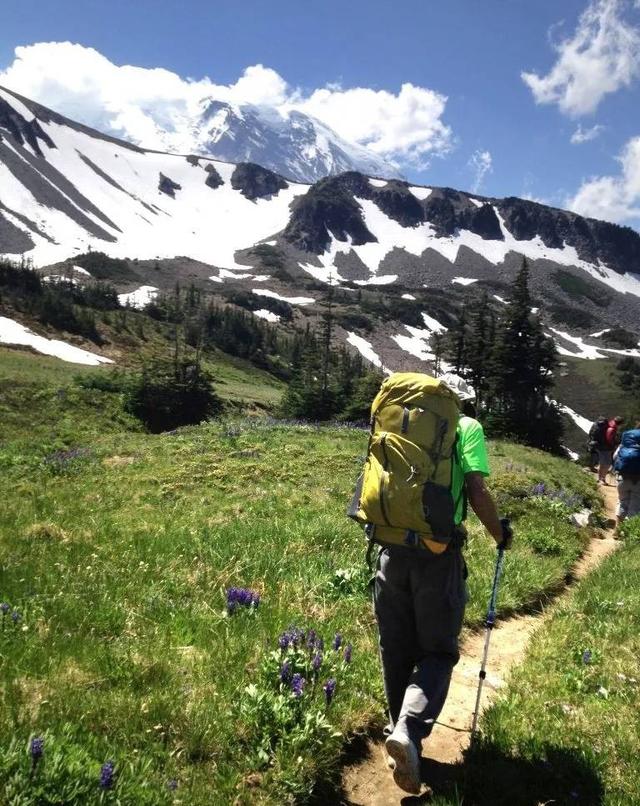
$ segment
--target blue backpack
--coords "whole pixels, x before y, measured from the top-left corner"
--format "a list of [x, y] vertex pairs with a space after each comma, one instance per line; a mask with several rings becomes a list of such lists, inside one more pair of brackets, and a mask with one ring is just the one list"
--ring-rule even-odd
[[619, 450], [614, 466], [614, 470], [623, 476], [640, 476], [640, 429], [634, 429], [623, 432]]

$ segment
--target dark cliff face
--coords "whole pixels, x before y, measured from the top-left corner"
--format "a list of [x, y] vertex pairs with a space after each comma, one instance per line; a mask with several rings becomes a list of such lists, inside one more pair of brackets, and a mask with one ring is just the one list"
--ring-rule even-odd
[[346, 241], [349, 237], [355, 245], [360, 245], [378, 240], [365, 226], [361, 208], [350, 191], [339, 181], [332, 179], [324, 179], [312, 186], [306, 195], [302, 196], [294, 203], [291, 217], [283, 235], [284, 239], [303, 251], [319, 254], [323, 253], [329, 247], [332, 233], [339, 241]]
[[258, 198], [267, 198], [277, 195], [279, 191], [288, 187], [288, 183], [280, 176], [269, 170], [253, 163], [239, 163], [231, 176], [231, 184], [234, 189], [238, 190], [247, 198], [254, 201]]
[[438, 238], [451, 236], [459, 229], [468, 229], [484, 238], [503, 238], [495, 211], [489, 203], [478, 207], [465, 194], [448, 189], [434, 189], [426, 200], [420, 200], [410, 191], [408, 183], [398, 180], [390, 180], [382, 187], [373, 186], [368, 178], [356, 172], [348, 172], [337, 177], [326, 179], [313, 186], [307, 194], [296, 202], [289, 224], [284, 233], [284, 238], [297, 247], [309, 252], [322, 253], [330, 243], [330, 232], [339, 240], [345, 241], [348, 235], [356, 245], [377, 240], [365, 226], [362, 210], [356, 199], [365, 199], [371, 201], [390, 218], [404, 227], [414, 227], [427, 222], [432, 225]]
[[28, 144], [40, 156], [42, 156], [40, 141], [44, 143], [50, 148], [55, 148], [55, 145], [48, 135], [44, 132], [36, 118], [29, 121], [26, 120], [11, 107], [4, 99], [0, 98], [0, 139], [2, 139], [2, 130], [10, 135], [21, 145]]
[[599, 260], [611, 268], [622, 273], [626, 271], [640, 272], [640, 234], [629, 228], [610, 223], [582, 217], [572, 212], [547, 207], [534, 202], [511, 197], [495, 202], [508, 229], [517, 240], [531, 239], [538, 235], [547, 247], [562, 248], [564, 244], [575, 248], [580, 259], [597, 265]]
[[159, 179], [158, 190], [163, 193], [171, 197], [171, 198], [175, 198], [175, 191], [181, 190], [181, 185], [175, 182], [168, 177], [161, 173], [159, 173]]
[[208, 163], [205, 167], [205, 172], [207, 173], [207, 177], [205, 183], [209, 188], [215, 189], [223, 185], [224, 181], [212, 163]]
[[486, 199], [448, 188], [433, 188], [427, 198], [420, 200], [411, 192], [407, 183], [399, 180], [390, 180], [382, 187], [373, 186], [368, 178], [355, 171], [317, 182], [307, 194], [296, 201], [284, 238], [299, 249], [318, 254], [326, 250], [330, 242], [330, 233], [343, 242], [349, 236], [355, 245], [375, 241], [375, 234], [367, 230], [359, 199], [372, 201], [389, 217], [404, 227], [414, 227], [424, 223], [430, 224], [436, 237], [451, 237], [461, 230], [471, 231], [485, 240], [505, 240], [496, 210], [502, 219], [507, 230], [516, 240], [524, 241], [539, 237], [548, 248], [561, 249], [565, 245], [575, 248], [579, 258], [597, 266], [600, 261], [616, 271], [640, 273], [640, 234], [630, 228], [582, 217], [572, 213], [514, 197], [502, 199]]

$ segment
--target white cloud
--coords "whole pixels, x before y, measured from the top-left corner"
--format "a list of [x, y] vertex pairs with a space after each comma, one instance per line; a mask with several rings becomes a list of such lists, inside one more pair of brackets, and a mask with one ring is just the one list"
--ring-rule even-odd
[[182, 77], [168, 70], [114, 64], [96, 50], [68, 42], [50, 42], [15, 48], [15, 60], [0, 75], [0, 83], [28, 97], [39, 101], [74, 119], [148, 147], [188, 150], [193, 143], [193, 122], [206, 102], [212, 99], [228, 102], [275, 106], [283, 114], [292, 109], [299, 109], [318, 118], [346, 140], [360, 144], [389, 159], [400, 163], [425, 166], [432, 155], [443, 155], [453, 146], [453, 132], [443, 121], [447, 97], [427, 88], [404, 84], [398, 93], [359, 87], [346, 89], [332, 83], [307, 93], [291, 86], [274, 70], [259, 64], [247, 67], [235, 83], [225, 85], [217, 84], [206, 77], [196, 80]]
[[440, 120], [445, 111], [446, 97], [429, 89], [405, 83], [397, 95], [384, 90], [374, 90], [366, 88], [343, 89], [334, 85], [316, 90], [307, 98], [295, 104], [299, 109], [325, 122], [347, 140], [361, 144], [380, 155], [399, 158], [418, 167], [426, 167], [430, 155], [446, 153], [452, 147], [452, 130]]
[[570, 141], [573, 144], [580, 144], [594, 140], [601, 134], [605, 127], [601, 124], [597, 124], [589, 128], [585, 129], [579, 124], [577, 128], [572, 135]]
[[620, 223], [634, 219], [640, 219], [640, 136], [636, 136], [627, 142], [618, 160], [621, 167], [619, 175], [594, 177], [583, 182], [575, 196], [567, 200], [567, 206], [579, 214]]
[[484, 151], [476, 150], [472, 155], [468, 162], [468, 166], [474, 173], [474, 179], [470, 189], [474, 193], [478, 193], [487, 174], [492, 172], [492, 157], [489, 151]]
[[640, 74], [640, 27], [632, 20], [639, 3], [628, 0], [592, 0], [581, 16], [573, 36], [553, 46], [559, 56], [547, 76], [524, 72], [520, 73], [522, 78], [532, 92], [537, 104], [556, 103], [565, 114], [575, 117], [594, 112], [605, 96], [631, 84]]

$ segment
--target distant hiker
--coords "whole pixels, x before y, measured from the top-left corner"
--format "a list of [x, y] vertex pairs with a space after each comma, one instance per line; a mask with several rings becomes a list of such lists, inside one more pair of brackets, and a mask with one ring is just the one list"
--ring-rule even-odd
[[640, 514], [640, 421], [637, 421], [633, 429], [623, 432], [619, 446], [615, 452], [613, 469], [618, 475], [618, 492], [619, 496], [618, 517], [618, 526], [626, 519]]
[[384, 681], [391, 722], [387, 730], [386, 750], [395, 763], [394, 780], [404, 791], [416, 794], [420, 791], [420, 753], [422, 740], [428, 737], [445, 702], [453, 668], [459, 659], [458, 637], [462, 626], [466, 600], [466, 567], [462, 552], [466, 539], [467, 500], [498, 545], [511, 546], [512, 534], [506, 522], [501, 524], [494, 501], [483, 483], [490, 470], [481, 423], [460, 413], [461, 402], [472, 413], [474, 394], [462, 378], [450, 375], [440, 380], [419, 373], [397, 373], [386, 379], [372, 405], [371, 431], [367, 460], [349, 513], [364, 525], [371, 547], [377, 546], [374, 604], [379, 630]]
[[587, 449], [589, 460], [589, 466], [592, 472], [596, 472], [599, 465], [599, 452], [604, 445], [608, 421], [606, 417], [601, 415], [592, 425], [588, 434]]
[[613, 454], [619, 443], [618, 427], [623, 423], [623, 417], [617, 416], [615, 418], [608, 420], [603, 439], [598, 442], [599, 458], [598, 479], [598, 483], [605, 485], [607, 484], [606, 478], [612, 464]]

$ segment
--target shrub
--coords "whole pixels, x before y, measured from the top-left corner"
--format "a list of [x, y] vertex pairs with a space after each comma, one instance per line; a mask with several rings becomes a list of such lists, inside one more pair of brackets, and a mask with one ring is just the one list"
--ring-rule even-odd
[[222, 402], [214, 390], [211, 376], [197, 365], [187, 361], [175, 363], [164, 361], [158, 361], [145, 367], [141, 375], [132, 377], [125, 404], [125, 409], [142, 421], [151, 432], [158, 433], [176, 428], [180, 426], [197, 424], [220, 413], [222, 409]]

